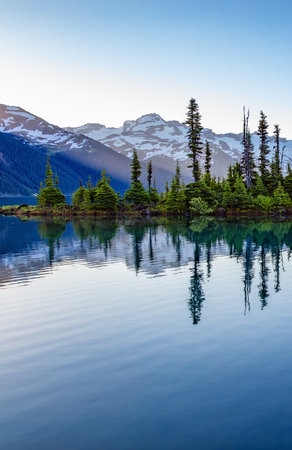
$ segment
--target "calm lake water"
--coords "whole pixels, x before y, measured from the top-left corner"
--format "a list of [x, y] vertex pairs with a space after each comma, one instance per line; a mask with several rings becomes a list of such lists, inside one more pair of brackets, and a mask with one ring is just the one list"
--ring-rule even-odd
[[0, 449], [10, 449], [292, 449], [292, 295], [292, 222], [252, 221], [231, 222], [202, 219], [189, 224], [164, 220], [146, 222], [78, 220], [74, 222], [21, 220], [0, 216]]

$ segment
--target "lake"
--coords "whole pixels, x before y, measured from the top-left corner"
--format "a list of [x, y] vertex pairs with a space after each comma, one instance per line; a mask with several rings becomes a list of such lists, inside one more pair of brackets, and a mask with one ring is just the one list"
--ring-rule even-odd
[[0, 401], [0, 449], [10, 449], [287, 449], [292, 447], [292, 252], [292, 221], [258, 221], [198, 219], [190, 223], [165, 219], [144, 221], [79, 219], [73, 222], [54, 220], [23, 220], [0, 216]]

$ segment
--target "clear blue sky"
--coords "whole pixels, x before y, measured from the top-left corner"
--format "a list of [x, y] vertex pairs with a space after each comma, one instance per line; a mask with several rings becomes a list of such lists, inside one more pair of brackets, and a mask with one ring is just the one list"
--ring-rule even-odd
[[240, 131], [242, 122], [242, 105], [251, 108], [251, 129], [256, 129], [260, 108], [266, 113], [270, 124], [279, 123], [284, 136], [292, 138], [292, 90], [291, 86], [292, 58], [292, 43], [291, 28], [292, 2], [269, 0], [239, 1], [223, 0], [199, 1], [195, 0], [167, 1], [140, 0], [135, 1], [97, 0], [0, 0], [1, 27], [0, 103], [20, 106], [60, 126], [82, 125], [87, 122], [97, 122], [119, 127], [126, 119], [135, 119], [142, 114], [156, 112], [166, 119], [184, 120], [187, 105], [191, 96], [198, 100], [204, 126], [211, 128], [217, 132]]

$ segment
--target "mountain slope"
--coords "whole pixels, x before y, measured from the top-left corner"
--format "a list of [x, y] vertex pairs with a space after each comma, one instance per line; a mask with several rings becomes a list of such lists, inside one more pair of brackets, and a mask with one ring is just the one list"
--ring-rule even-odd
[[[142, 161], [146, 161], [151, 158], [156, 165], [162, 167], [173, 167], [173, 162], [178, 160], [185, 175], [190, 177], [190, 169], [186, 169], [189, 162], [187, 154], [188, 153], [186, 132], [188, 128], [183, 124], [177, 121], [166, 121], [156, 114], [147, 114], [133, 121], [126, 121], [120, 128], [108, 128], [99, 124], [87, 124], [83, 126], [74, 128], [64, 128], [68, 131], [78, 134], [84, 135], [103, 143], [118, 152], [127, 156], [131, 154], [133, 147], [137, 149], [139, 156]], [[226, 174], [227, 168], [241, 157], [242, 147], [241, 142], [242, 138], [242, 134], [235, 134], [231, 133], [223, 134], [216, 134], [211, 130], [205, 128], [202, 133], [202, 141], [209, 140], [212, 153], [212, 172], [218, 176], [222, 176]], [[291, 162], [292, 152], [292, 142], [285, 139], [281, 139], [282, 145], [286, 145], [285, 152], [285, 162]], [[253, 133], [252, 138], [255, 148], [255, 156], [257, 157], [259, 141], [257, 134]], [[273, 148], [272, 138], [270, 138], [271, 142], [270, 147]], [[203, 158], [201, 158], [201, 165], [203, 165]]]
[[[24, 139], [14, 135], [6, 133], [0, 133], [0, 195], [30, 195], [38, 191], [41, 182], [45, 177], [45, 173], [47, 149], [40, 146], [29, 145]], [[59, 177], [60, 187], [64, 193], [69, 194], [75, 191], [79, 184], [79, 178], [85, 184], [89, 175], [95, 183], [97, 176], [97, 170], [85, 162], [81, 162], [72, 157], [66, 152], [61, 151], [50, 155], [53, 171], [58, 173]], [[127, 188], [128, 184], [120, 179], [112, 176], [112, 186], [118, 191], [122, 192]]]
[[[79, 176], [84, 182], [90, 175], [94, 184], [104, 167], [112, 180], [112, 186], [122, 194], [129, 185], [130, 179], [130, 160], [126, 156], [115, 151], [91, 138], [69, 132], [51, 124], [19, 107], [0, 105], [0, 154], [1, 194], [25, 194], [36, 192], [44, 176], [46, 154], [50, 152], [53, 165], [58, 173], [61, 187], [66, 195], [71, 193], [79, 186]], [[156, 173], [158, 188], [162, 189], [166, 180], [171, 178], [171, 173], [164, 169], [157, 168]], [[142, 165], [143, 180], [146, 181], [146, 165]]]

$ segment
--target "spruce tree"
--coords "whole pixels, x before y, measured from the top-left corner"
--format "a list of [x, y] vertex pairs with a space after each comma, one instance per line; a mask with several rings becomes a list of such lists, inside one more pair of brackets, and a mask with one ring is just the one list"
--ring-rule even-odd
[[239, 176], [238, 175], [234, 186], [234, 197], [235, 205], [234, 205], [236, 209], [246, 209], [251, 206], [251, 199], [248, 194], [244, 183], [241, 177]]
[[274, 133], [273, 131], [274, 137], [274, 169], [276, 177], [278, 182], [281, 181], [282, 177], [280, 161], [280, 129], [279, 125], [274, 125]]
[[150, 160], [147, 167], [147, 175], [148, 189], [150, 195], [151, 186], [152, 176], [153, 169], [152, 171], [152, 161]]
[[286, 191], [289, 195], [292, 200], [292, 171], [289, 163], [287, 169], [287, 174], [285, 178], [284, 179], [284, 187]]
[[187, 114], [187, 118], [185, 123], [188, 128], [187, 134], [189, 151], [188, 155], [191, 160], [191, 164], [188, 167], [192, 168], [192, 174], [195, 182], [199, 181], [201, 174], [199, 163], [199, 157], [202, 152], [202, 148], [201, 133], [203, 129], [201, 122], [201, 116], [199, 112], [199, 108], [197, 103], [195, 99], [191, 98], [188, 108]]
[[53, 174], [54, 175], [51, 167], [49, 155], [47, 157], [46, 173], [46, 177], [44, 181], [45, 182], [45, 186], [49, 188], [54, 186]]
[[208, 141], [206, 139], [205, 154], [205, 167], [204, 165], [205, 171], [205, 180], [208, 185], [210, 184], [211, 178], [211, 171], [210, 173], [211, 165], [211, 154], [210, 145]]
[[225, 208], [232, 208], [234, 205], [234, 196], [231, 189], [230, 182], [227, 180], [224, 185], [223, 195], [222, 202], [222, 206]]
[[132, 182], [137, 183], [141, 175], [141, 165], [135, 148], [133, 151], [133, 153], [131, 165], [132, 169], [131, 174], [131, 178]]
[[118, 201], [118, 197], [113, 188], [109, 185], [110, 179], [106, 175], [105, 170], [103, 170], [101, 180], [99, 180], [97, 188], [94, 193], [94, 205], [97, 210], [108, 211], [115, 211], [117, 207]]
[[166, 181], [165, 186], [165, 193], [168, 194], [169, 190], [169, 186], [168, 181]]
[[180, 169], [178, 164], [177, 162], [176, 171], [176, 172], [172, 180], [170, 189], [167, 195], [166, 202], [166, 207], [168, 211], [176, 213], [180, 213], [183, 212], [186, 206], [186, 200], [184, 188], [181, 186], [180, 175]]
[[91, 189], [87, 188], [88, 189], [84, 189], [83, 200], [80, 206], [83, 209], [92, 209], [93, 207], [92, 197], [91, 193]]
[[82, 204], [84, 200], [84, 196], [86, 189], [81, 183], [79, 187], [73, 194], [72, 199], [72, 204], [74, 207], [78, 207]]
[[259, 195], [264, 195], [264, 196], [268, 195], [268, 193], [267, 189], [264, 184], [263, 179], [258, 173], [256, 173], [255, 178], [255, 182], [252, 192], [255, 197]]
[[273, 197], [273, 205], [275, 209], [280, 210], [283, 208], [291, 208], [292, 204], [289, 194], [285, 192], [284, 188], [283, 187], [279, 181], [278, 186], [274, 192]]
[[248, 124], [249, 116], [249, 111], [246, 117], [244, 108], [244, 116], [243, 123], [244, 121], [243, 130], [243, 136], [242, 143], [243, 147], [242, 160], [242, 165], [246, 188], [250, 189], [252, 186], [254, 171], [255, 166], [254, 162], [253, 153], [253, 145], [251, 140], [251, 136]]
[[268, 143], [268, 124], [266, 119], [266, 115], [261, 110], [260, 113], [260, 117], [258, 129], [257, 134], [259, 136], [260, 140], [260, 144], [259, 148], [260, 152], [259, 161], [259, 168], [260, 174], [264, 183], [266, 183], [269, 176], [269, 172], [268, 168], [269, 166], [268, 155], [270, 151]]
[[124, 196], [124, 200], [128, 203], [136, 205], [140, 205], [143, 206], [149, 202], [149, 196], [142, 184], [140, 180], [141, 172], [141, 165], [138, 158], [136, 150], [134, 148], [133, 155], [131, 165], [131, 183], [129, 189], [125, 192]]
[[54, 174], [51, 167], [49, 156], [47, 157], [46, 172], [46, 177], [44, 181], [46, 187], [42, 187], [42, 183], [37, 197], [37, 201], [39, 205], [52, 207], [65, 204], [65, 197], [57, 186], [58, 180], [57, 175], [54, 181]]

